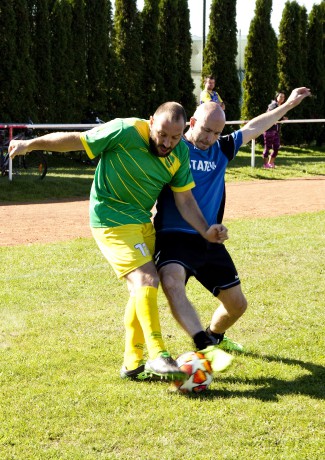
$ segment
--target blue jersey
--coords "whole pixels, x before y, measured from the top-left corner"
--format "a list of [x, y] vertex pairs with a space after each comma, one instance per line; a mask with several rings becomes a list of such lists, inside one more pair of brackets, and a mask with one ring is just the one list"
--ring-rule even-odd
[[[242, 132], [239, 130], [227, 136], [223, 136], [212, 146], [206, 150], [200, 150], [184, 138], [185, 143], [188, 145], [190, 153], [190, 166], [194, 181], [196, 185], [192, 192], [203, 214], [209, 225], [222, 222], [225, 202], [225, 174], [228, 163], [235, 157], [242, 143]], [[163, 190], [159, 196], [157, 203], [157, 213], [154, 220], [155, 227], [157, 232], [179, 231], [189, 233], [197, 233], [181, 216], [176, 207], [172, 191], [167, 185]]]

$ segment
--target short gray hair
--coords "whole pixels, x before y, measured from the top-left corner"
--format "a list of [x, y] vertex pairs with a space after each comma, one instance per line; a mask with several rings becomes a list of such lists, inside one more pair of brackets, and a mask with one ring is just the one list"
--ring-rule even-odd
[[170, 101], [172, 102], [166, 102], [159, 106], [155, 112], [154, 117], [165, 113], [172, 122], [177, 122], [182, 118], [184, 122], [185, 125], [187, 121], [187, 116], [184, 107], [180, 104], [176, 102]]

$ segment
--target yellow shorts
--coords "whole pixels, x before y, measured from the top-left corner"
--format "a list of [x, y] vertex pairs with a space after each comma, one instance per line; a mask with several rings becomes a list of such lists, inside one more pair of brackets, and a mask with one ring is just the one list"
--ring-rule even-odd
[[91, 228], [93, 236], [101, 251], [112, 267], [119, 279], [123, 277], [137, 268], [151, 261], [153, 256], [155, 243], [155, 230], [151, 222], [144, 224], [130, 224], [116, 227], [102, 228]]

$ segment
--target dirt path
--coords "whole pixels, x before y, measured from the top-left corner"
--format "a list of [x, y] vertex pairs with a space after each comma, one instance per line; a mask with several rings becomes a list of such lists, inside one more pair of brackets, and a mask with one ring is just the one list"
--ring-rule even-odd
[[[9, 246], [21, 244], [41, 243], [63, 241], [80, 237], [91, 237], [88, 221], [88, 200], [76, 200], [34, 204], [16, 204], [0, 203], [0, 246]], [[318, 177], [302, 179], [244, 182], [227, 184], [227, 203], [224, 221], [234, 218], [267, 217], [325, 210], [325, 177]]]

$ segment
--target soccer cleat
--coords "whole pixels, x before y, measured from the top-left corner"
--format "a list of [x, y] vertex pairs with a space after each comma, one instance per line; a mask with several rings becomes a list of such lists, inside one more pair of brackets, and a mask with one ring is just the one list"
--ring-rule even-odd
[[266, 163], [265, 165], [264, 163], [262, 167], [265, 169], [271, 169], [272, 168], [269, 163]]
[[145, 367], [145, 371], [149, 377], [162, 379], [176, 381], [184, 380], [188, 377], [186, 373], [182, 372], [177, 365], [176, 361], [172, 358], [168, 352], [163, 352], [156, 358], [151, 360], [147, 360]]
[[122, 379], [139, 380], [145, 380], [150, 378], [150, 377], [145, 370], [145, 365], [144, 361], [142, 361], [140, 366], [135, 369], [131, 370], [127, 370], [125, 366], [122, 366], [121, 370], [120, 371], [120, 376]]
[[228, 368], [232, 362], [233, 358], [234, 357], [219, 348], [219, 345], [211, 345], [204, 349], [200, 351], [211, 364], [213, 371], [217, 372], [221, 372]]
[[225, 335], [223, 339], [218, 345], [219, 348], [226, 351], [231, 351], [242, 352], [244, 351], [244, 347], [241, 344], [234, 341]]

